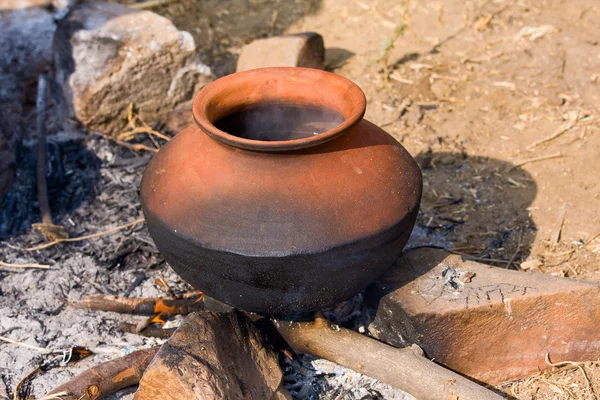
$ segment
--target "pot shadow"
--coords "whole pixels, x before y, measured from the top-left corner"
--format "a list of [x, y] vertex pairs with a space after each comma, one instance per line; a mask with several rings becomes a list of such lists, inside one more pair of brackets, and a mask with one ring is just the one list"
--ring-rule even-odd
[[417, 222], [407, 245], [407, 249], [423, 246], [436, 246], [480, 258], [501, 259], [509, 260], [513, 258], [516, 263], [528, 256], [537, 230], [528, 209], [537, 194], [537, 186], [534, 179], [528, 172], [505, 161], [481, 156], [469, 156], [463, 153], [440, 152], [436, 153], [420, 153], [415, 158], [423, 173], [423, 194]]
[[[537, 193], [537, 186], [533, 178], [527, 171], [508, 162], [481, 156], [469, 156], [463, 153], [442, 152], [418, 154], [415, 158], [423, 173], [423, 193], [416, 224], [403, 252], [421, 248], [431, 248], [448, 250], [483, 263], [505, 267], [512, 259], [511, 268], [518, 269], [519, 263], [529, 255], [537, 230], [528, 210]], [[369, 308], [376, 309], [381, 297], [400, 288], [435, 267], [447, 255], [442, 255], [440, 259], [406, 278], [386, 288], [384, 292], [373, 291], [374, 284], [367, 289]], [[402, 256], [390, 269], [401, 268]], [[387, 272], [380, 280], [391, 274]]]
[[[86, 202], [95, 195], [95, 187], [100, 178], [100, 159], [86, 148], [83, 139], [60, 135], [48, 137], [47, 146], [47, 180], [49, 201], [54, 222], [56, 223]], [[36, 162], [36, 142], [26, 144], [20, 143], [16, 148], [17, 158], [15, 176], [12, 186], [0, 207], [0, 241], [19, 235], [31, 230], [31, 225], [41, 220], [37, 195]]]

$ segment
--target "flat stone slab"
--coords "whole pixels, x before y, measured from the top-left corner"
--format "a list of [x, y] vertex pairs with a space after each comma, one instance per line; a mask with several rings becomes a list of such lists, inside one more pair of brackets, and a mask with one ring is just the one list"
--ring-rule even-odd
[[465, 260], [460, 256], [433, 249], [419, 249], [406, 253], [386, 275], [369, 288], [366, 299], [371, 302], [379, 301], [376, 318], [369, 328], [372, 335], [392, 345], [402, 347], [415, 343], [422, 347], [428, 357], [460, 373], [486, 383], [497, 384], [508, 380], [525, 377], [550, 368], [545, 359], [548, 353], [551, 362], [596, 360], [600, 355], [600, 288], [598, 284], [541, 274], [513, 271]]

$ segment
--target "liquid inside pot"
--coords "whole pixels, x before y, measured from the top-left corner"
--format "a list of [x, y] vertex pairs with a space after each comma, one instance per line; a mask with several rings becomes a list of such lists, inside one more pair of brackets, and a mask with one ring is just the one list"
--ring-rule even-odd
[[344, 117], [337, 112], [326, 108], [311, 107], [288, 104], [259, 104], [223, 117], [214, 123], [215, 127], [231, 135], [251, 140], [270, 141], [284, 141], [312, 137], [336, 127], [344, 121]]

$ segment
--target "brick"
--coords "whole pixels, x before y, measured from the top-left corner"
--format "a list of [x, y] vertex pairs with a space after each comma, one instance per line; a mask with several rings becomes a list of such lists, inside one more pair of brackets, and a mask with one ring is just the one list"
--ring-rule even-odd
[[497, 384], [511, 379], [522, 378], [549, 368], [544, 358], [548, 352], [551, 362], [596, 360], [600, 355], [600, 289], [597, 284], [527, 272], [513, 271], [464, 260], [459, 256], [432, 249], [418, 249], [405, 254], [389, 272], [369, 289], [366, 298], [373, 303], [378, 302], [376, 318], [369, 328], [372, 335], [392, 345], [402, 347], [415, 343], [423, 348], [428, 357], [460, 373], [486, 383]]
[[249, 44], [244, 46], [239, 56], [236, 69], [238, 72], [258, 68], [283, 66], [294, 67], [303, 67], [323, 69], [324, 65], [325, 54], [323, 38], [319, 34], [310, 32], [311, 33], [302, 33], [293, 35], [279, 36], [256, 40]]

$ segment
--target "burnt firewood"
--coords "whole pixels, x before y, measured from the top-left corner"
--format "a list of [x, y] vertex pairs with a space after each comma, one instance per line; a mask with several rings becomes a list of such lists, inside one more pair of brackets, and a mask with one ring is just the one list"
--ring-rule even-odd
[[140, 380], [143, 374], [158, 350], [160, 345], [152, 348], [137, 351], [125, 356], [96, 366], [75, 377], [71, 380], [53, 390], [48, 396], [53, 394], [62, 400], [97, 400], [124, 388], [129, 386], [136, 385]]
[[122, 322], [119, 327], [121, 331], [134, 334], [138, 334], [142, 336], [148, 337], [152, 337], [164, 339], [168, 338], [175, 332], [176, 328], [168, 328], [164, 329], [161, 327], [156, 327], [150, 326], [143, 328], [145, 329], [140, 330], [138, 324]]
[[278, 364], [276, 353], [263, 345], [260, 333], [249, 318], [244, 314], [236, 310], [228, 313], [213, 312], [195, 313], [189, 315], [174, 334], [161, 348], [142, 378], [134, 400], [217, 399], [285, 399], [285, 392], [280, 389], [282, 374]]
[[99, 311], [111, 311], [121, 313], [144, 315], [155, 315], [162, 314], [163, 316], [185, 314], [205, 309], [202, 300], [203, 296], [199, 291], [191, 296], [186, 298], [132, 298], [102, 294], [85, 296], [80, 301], [67, 303], [71, 306]]

